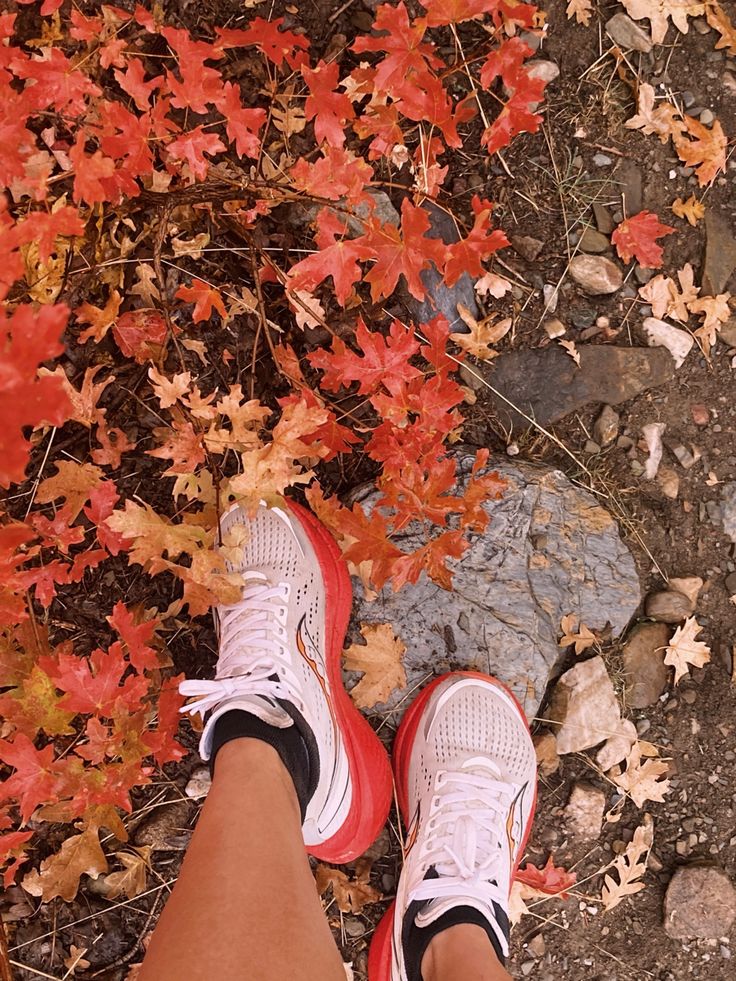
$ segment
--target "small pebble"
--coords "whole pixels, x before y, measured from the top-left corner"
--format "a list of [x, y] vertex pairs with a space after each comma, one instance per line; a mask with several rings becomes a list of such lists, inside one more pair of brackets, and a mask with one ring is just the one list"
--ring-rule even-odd
[[611, 166], [612, 162], [612, 158], [602, 153], [596, 153], [593, 157], [593, 162], [596, 166], [601, 167], [606, 167]]
[[700, 114], [699, 119], [702, 124], [707, 125], [711, 125], [714, 121], [715, 117], [713, 113], [710, 109], [704, 109]]

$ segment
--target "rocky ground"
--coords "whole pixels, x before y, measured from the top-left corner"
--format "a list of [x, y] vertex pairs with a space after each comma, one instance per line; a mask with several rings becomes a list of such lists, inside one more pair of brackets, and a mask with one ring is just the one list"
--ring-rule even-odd
[[[587, 29], [566, 19], [564, 3], [547, 4], [549, 31], [538, 52], [540, 71], [550, 78], [543, 133], [516, 141], [501, 164], [474, 157], [454, 161], [453, 203], [461, 210], [476, 190], [498, 202], [496, 217], [513, 242], [496, 269], [511, 282], [510, 293], [489, 304], [515, 321], [494, 362], [465, 373], [475, 398], [463, 436], [469, 447], [490, 446], [511, 489], [496, 505], [488, 536], [475, 542], [452, 596], [424, 586], [356, 607], [354, 630], [360, 620], [391, 620], [407, 644], [408, 686], [371, 718], [388, 745], [410, 695], [432, 674], [468, 664], [495, 672], [514, 686], [533, 723], [541, 758], [538, 812], [527, 858], [541, 867], [548, 857], [578, 875], [567, 900], [534, 897], [513, 931], [512, 975], [548, 981], [670, 981], [734, 978], [736, 898], [736, 704], [732, 679], [736, 621], [736, 410], [734, 406], [736, 319], [726, 324], [708, 357], [694, 345], [678, 368], [666, 348], [648, 346], [651, 306], [638, 294], [653, 272], [619, 261], [609, 236], [622, 217], [647, 207], [677, 230], [665, 240], [665, 273], [673, 275], [690, 261], [704, 293], [736, 292], [734, 161], [705, 193], [667, 145], [624, 127], [634, 110], [630, 79], [644, 80], [705, 123], [716, 115], [731, 139], [736, 135], [736, 64], [701, 17], [684, 36], [671, 27], [665, 44], [652, 47], [647, 21], [630, 22], [618, 3], [603, 3]], [[113, 981], [131, 978], [144, 941], [177, 874], [207, 784], [195, 755], [166, 772], [142, 800], [130, 826], [134, 844], [152, 846], [154, 871], [146, 892], [132, 901], [110, 903], [89, 880], [77, 902], [32, 910], [19, 887], [6, 892], [2, 916], [13, 932], [11, 957], [29, 966], [17, 981], [46, 976], [57, 944], [89, 949], [89, 974]], [[385, 900], [343, 913], [329, 894], [324, 901], [337, 938], [357, 980], [366, 978], [367, 949], [375, 925], [395, 889], [401, 861], [400, 837], [395, 816], [374, 849], [370, 884]], [[670, 786], [662, 801], [637, 801], [617, 781], [635, 738], [657, 751]], [[703, 667], [691, 667], [676, 686], [664, 651], [677, 627], [694, 615], [712, 655]], [[613, 862], [642, 840], [640, 890], [607, 911], [603, 890]], [[361, 0], [325, 27], [332, 4], [315, 4], [313, 44], [338, 29], [347, 36], [375, 5]], [[567, 614], [590, 629], [595, 640], [579, 654], [558, 643]], [[458, 299], [478, 317], [486, 303], [462, 280], [455, 296], [434, 296], [455, 321]], [[672, 202], [694, 194], [704, 202], [705, 216], [694, 228], [671, 215]], [[662, 458], [651, 480], [646, 433], [662, 436]], [[215, 649], [209, 626], [191, 632], [192, 650]], [[579, 367], [557, 341], [574, 341]], [[185, 740], [194, 751], [197, 735], [187, 730]], [[612, 37], [626, 57], [617, 62]]]

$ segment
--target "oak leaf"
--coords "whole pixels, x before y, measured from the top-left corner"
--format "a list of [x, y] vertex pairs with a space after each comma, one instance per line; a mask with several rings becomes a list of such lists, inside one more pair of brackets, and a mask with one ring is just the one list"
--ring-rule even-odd
[[570, 0], [567, 4], [566, 11], [567, 18], [570, 19], [574, 16], [578, 24], [581, 24], [587, 27], [589, 25], [593, 12], [591, 0]]
[[359, 913], [365, 905], [380, 902], [383, 897], [380, 892], [370, 885], [369, 878], [370, 865], [366, 862], [361, 870], [356, 862], [356, 875], [354, 879], [350, 880], [344, 871], [319, 863], [315, 873], [316, 885], [320, 896], [324, 896], [327, 891], [331, 889], [335, 902], [342, 913]]
[[629, 16], [635, 20], [644, 19], [650, 20], [653, 44], [660, 44], [664, 41], [667, 31], [670, 18], [676, 28], [686, 35], [689, 29], [688, 17], [701, 17], [704, 13], [707, 5], [697, 0], [621, 0]]
[[115, 853], [116, 859], [124, 866], [123, 870], [111, 872], [104, 877], [105, 897], [110, 900], [118, 899], [122, 894], [130, 900], [145, 890], [147, 872], [150, 866], [151, 846], [147, 845], [135, 848], [130, 851], [120, 851]]
[[672, 212], [679, 218], [687, 220], [691, 226], [696, 226], [698, 222], [704, 217], [705, 211], [705, 207], [702, 202], [697, 200], [694, 194], [685, 202], [681, 197], [676, 198], [671, 207]]
[[511, 328], [513, 320], [509, 317], [499, 319], [494, 313], [478, 322], [464, 304], [458, 303], [457, 308], [461, 318], [469, 328], [469, 333], [450, 333], [450, 339], [466, 352], [483, 361], [487, 361], [497, 357], [500, 352], [493, 350], [490, 345], [495, 344], [505, 336]]
[[563, 635], [559, 641], [557, 646], [564, 647], [574, 645], [575, 649], [575, 654], [579, 655], [592, 646], [596, 641], [596, 635], [581, 621], [578, 626], [578, 618], [572, 614], [563, 616], [560, 624]]
[[682, 677], [688, 674], [691, 666], [700, 668], [711, 661], [711, 650], [704, 642], [695, 640], [702, 628], [694, 617], [688, 617], [683, 624], [676, 629], [666, 649], [664, 663], [675, 668], [675, 684], [678, 684]]
[[710, 0], [706, 5], [705, 16], [710, 27], [717, 31], [721, 36], [715, 46], [717, 50], [726, 48], [731, 57], [736, 56], [736, 28], [725, 11], [717, 0]]
[[581, 358], [574, 341], [561, 340], [557, 342], [561, 345], [579, 368], [581, 364]]
[[726, 170], [726, 153], [728, 141], [717, 118], [709, 129], [695, 117], [683, 116], [684, 125], [682, 134], [673, 137], [674, 145], [679, 158], [687, 166], [695, 168], [695, 174], [701, 187], [712, 184], [718, 174]]
[[660, 222], [654, 212], [642, 211], [632, 217], [624, 219], [613, 232], [611, 238], [619, 256], [625, 262], [629, 262], [633, 256], [642, 268], [656, 268], [662, 265], [663, 250], [656, 240], [673, 233], [675, 229]]
[[650, 814], [645, 814], [642, 825], [635, 829], [632, 841], [628, 843], [625, 849], [608, 867], [618, 878], [618, 882], [610, 872], [605, 875], [601, 896], [604, 910], [608, 912], [614, 908], [626, 897], [634, 895], [646, 887], [641, 880], [646, 873], [648, 856], [653, 844], [653, 821]]
[[366, 644], [353, 644], [343, 652], [345, 670], [364, 672], [363, 677], [351, 690], [350, 694], [358, 708], [365, 709], [386, 701], [393, 690], [406, 687], [406, 674], [401, 661], [406, 648], [399, 638], [395, 636], [392, 627], [388, 624], [363, 624], [359, 627]]
[[[626, 760], [626, 769], [620, 775], [611, 770], [610, 775], [614, 783], [631, 797], [636, 806], [641, 808], [647, 800], [663, 803], [665, 794], [670, 790], [670, 781], [664, 777], [670, 771], [667, 761], [655, 758], [657, 752], [654, 747], [637, 740], [633, 745]], [[642, 756], [646, 757], [642, 763]]]
[[38, 871], [34, 869], [23, 878], [23, 888], [32, 895], [41, 898], [43, 903], [58, 897], [69, 903], [75, 898], [78, 890], [81, 876], [85, 874], [95, 879], [107, 871], [108, 865], [100, 844], [97, 829], [88, 828], [80, 834], [69, 837], [63, 843], [59, 852], [43, 860]]

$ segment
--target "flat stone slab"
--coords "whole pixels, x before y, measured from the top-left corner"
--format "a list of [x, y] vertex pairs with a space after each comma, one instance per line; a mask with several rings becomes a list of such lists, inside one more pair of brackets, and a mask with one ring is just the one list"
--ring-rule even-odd
[[[493, 674], [513, 690], [530, 720], [536, 713], [551, 673], [561, 652], [558, 643], [560, 619], [573, 612], [593, 631], [610, 625], [615, 636], [622, 632], [640, 604], [640, 586], [633, 557], [620, 537], [616, 522], [596, 500], [558, 471], [530, 463], [498, 460], [492, 466], [509, 482], [503, 498], [484, 505], [492, 519], [484, 535], [473, 535], [465, 557], [454, 564], [454, 590], [449, 593], [422, 576], [418, 583], [394, 593], [386, 587], [373, 602], [365, 600], [360, 583], [355, 579], [356, 599], [352, 627], [356, 636], [359, 622], [389, 622], [406, 645], [405, 664], [408, 683], [406, 689], [395, 692], [378, 713], [391, 709], [391, 723], [397, 722], [415, 695], [433, 677], [449, 670], [465, 668]], [[420, 540], [407, 535], [398, 542], [402, 548], [418, 548]], [[467, 473], [473, 457], [463, 456], [458, 468]], [[370, 507], [371, 494], [366, 494], [361, 503]]]

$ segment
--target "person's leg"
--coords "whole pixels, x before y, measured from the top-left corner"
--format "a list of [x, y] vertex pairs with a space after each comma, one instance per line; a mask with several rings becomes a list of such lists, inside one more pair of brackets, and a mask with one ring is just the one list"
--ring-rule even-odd
[[142, 968], [141, 981], [338, 981], [345, 975], [318, 898], [304, 848], [323, 861], [340, 864], [358, 858], [376, 838], [387, 818], [392, 794], [390, 763], [382, 745], [341, 684], [341, 653], [352, 602], [351, 582], [334, 540], [312, 515], [291, 503], [283, 508], [259, 507], [253, 514], [235, 507], [220, 521], [224, 543], [232, 540], [225, 554], [228, 569], [242, 574], [244, 584], [239, 601], [218, 608], [219, 656], [214, 680], [190, 679], [179, 686], [183, 694], [197, 699], [185, 709], [207, 717], [200, 743], [201, 758], [212, 761], [214, 779], [177, 883], [155, 931]]
[[405, 713], [394, 744], [393, 759], [398, 801], [406, 832], [404, 859], [395, 902], [376, 929], [369, 956], [369, 981], [509, 981], [503, 965], [509, 951], [509, 892], [531, 828], [536, 796], [536, 755], [524, 713], [509, 690], [492, 678], [472, 672], [459, 672], [440, 677], [423, 691]]
[[276, 751], [263, 741], [242, 738], [224, 745], [218, 754], [214, 780], [185, 859], [180, 876], [156, 928], [138, 980], [142, 981], [345, 981], [342, 963], [323, 912], [303, 843], [299, 804], [292, 780]]
[[499, 961], [485, 931], [477, 925], [463, 923], [449, 928], [436, 935], [430, 943], [421, 961], [421, 972], [423, 981], [511, 981], [511, 977]]

